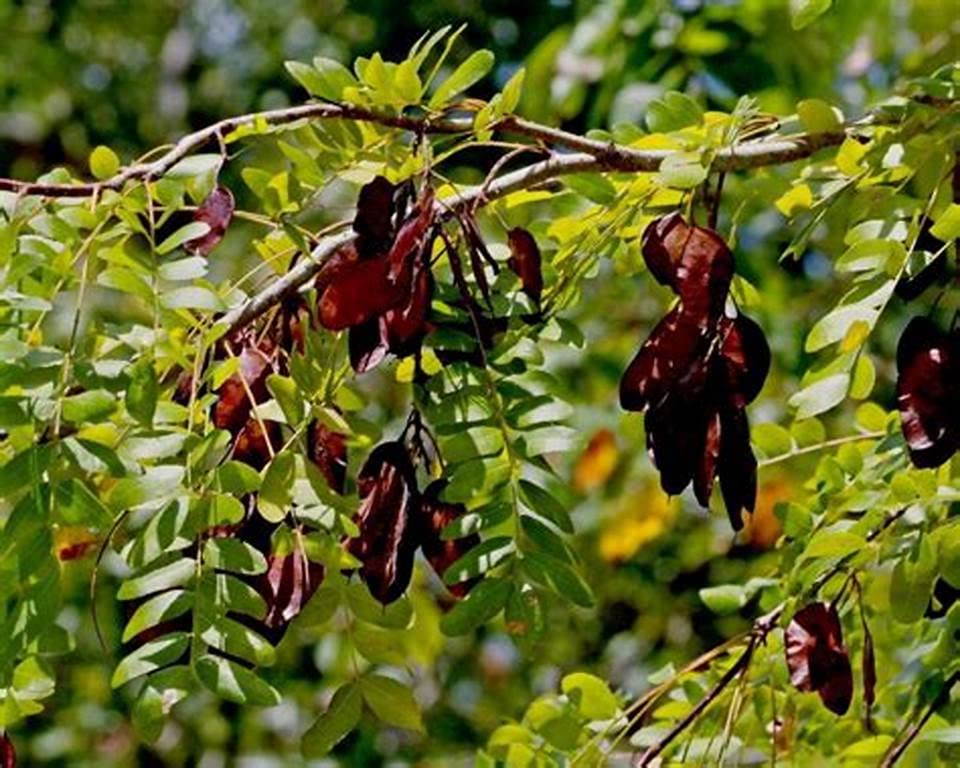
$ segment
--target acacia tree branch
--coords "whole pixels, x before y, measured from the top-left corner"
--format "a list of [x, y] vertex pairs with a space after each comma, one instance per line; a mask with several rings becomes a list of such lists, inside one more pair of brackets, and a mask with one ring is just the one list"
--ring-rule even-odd
[[[591, 155], [579, 153], [552, 156], [546, 160], [525, 167], [502, 176], [484, 188], [478, 187], [466, 193], [454, 195], [437, 202], [437, 216], [442, 219], [448, 219], [460, 212], [502, 197], [516, 191], [529, 188], [543, 182], [566, 174], [603, 169], [603, 163]], [[323, 240], [310, 254], [310, 258], [300, 263], [290, 271], [244, 303], [226, 313], [219, 322], [230, 331], [242, 327], [271, 307], [294, 293], [316, 275], [334, 252], [353, 242], [357, 235], [351, 230]]]
[[[102, 181], [87, 183], [46, 183], [0, 178], [0, 190], [19, 194], [52, 197], [91, 197], [105, 190], [120, 190], [129, 180], [158, 178], [192, 152], [240, 128], [260, 124], [279, 126], [306, 120], [343, 119], [373, 123], [416, 133], [443, 134], [468, 133], [474, 128], [471, 118], [435, 119], [429, 116], [395, 115], [359, 106], [323, 102], [247, 114], [224, 119], [183, 137], [158, 159], [128, 166], [115, 175]], [[666, 157], [675, 154], [676, 150], [643, 150], [581, 136], [514, 116], [505, 116], [493, 126], [497, 130], [521, 135], [552, 145], [592, 155], [601, 163], [600, 169], [630, 172], [655, 172]], [[810, 156], [821, 148], [838, 145], [865, 123], [847, 123], [842, 130], [816, 134], [799, 134], [744, 143], [720, 150], [712, 162], [712, 170], [727, 171], [787, 163]]]

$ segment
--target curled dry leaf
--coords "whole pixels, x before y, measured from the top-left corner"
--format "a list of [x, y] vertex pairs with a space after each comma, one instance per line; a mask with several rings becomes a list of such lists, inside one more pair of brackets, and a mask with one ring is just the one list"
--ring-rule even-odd
[[184, 246], [187, 251], [195, 255], [206, 256], [216, 247], [223, 238], [232, 219], [235, 207], [234, 196], [228, 188], [223, 186], [217, 186], [197, 208], [193, 215], [193, 221], [207, 224], [209, 229], [204, 235], [186, 242]]
[[[441, 537], [442, 529], [467, 512], [464, 504], [444, 502], [441, 498], [442, 492], [447, 484], [447, 480], [436, 480], [425, 489], [421, 500], [422, 536], [422, 550], [425, 557], [438, 576], [442, 579], [447, 569], [461, 557], [480, 543], [480, 536], [475, 533], [458, 539], [445, 540]], [[470, 579], [447, 587], [456, 598], [463, 598], [480, 579]]]
[[343, 494], [345, 490], [347, 462], [346, 436], [327, 427], [319, 421], [313, 421], [307, 429], [307, 441], [308, 457], [318, 468], [332, 490], [339, 494]]
[[516, 226], [508, 232], [508, 244], [511, 254], [508, 261], [508, 266], [520, 279], [523, 290], [539, 307], [543, 288], [543, 281], [541, 267], [541, 254], [535, 239], [527, 230]]
[[373, 450], [361, 469], [357, 481], [361, 503], [356, 516], [359, 535], [348, 542], [348, 551], [361, 562], [360, 575], [375, 598], [385, 605], [395, 601], [404, 593], [410, 582], [416, 550], [420, 543], [418, 524], [420, 498], [416, 484], [415, 470], [405, 447], [402, 443], [394, 441], [380, 444]]
[[900, 339], [897, 351], [897, 399], [903, 433], [913, 464], [920, 468], [936, 467], [947, 461], [960, 446], [960, 410], [956, 407], [960, 389], [960, 335], [955, 331], [945, 334], [927, 317], [915, 317], [909, 322]]
[[653, 276], [679, 294], [680, 300], [656, 326], [629, 365], [620, 382], [620, 403], [625, 409], [645, 412], [648, 450], [660, 474], [662, 488], [669, 494], [679, 494], [692, 482], [698, 503], [708, 506], [715, 478], [719, 478], [728, 514], [735, 531], [743, 527], [742, 511], [753, 511], [756, 497], [756, 462], [750, 444], [745, 406], [757, 397], [770, 367], [770, 353], [763, 332], [756, 323], [742, 315], [730, 318], [723, 312], [733, 273], [733, 257], [723, 240], [713, 231], [687, 224], [677, 212], [652, 222], [643, 235], [643, 255]]
[[852, 672], [847, 649], [843, 644], [841, 624], [836, 609], [830, 604], [815, 601], [796, 612], [785, 632], [785, 645], [786, 661], [792, 684], [799, 690], [807, 692], [814, 691], [818, 693], [825, 706], [840, 716], [847, 711], [851, 702], [853, 685]]

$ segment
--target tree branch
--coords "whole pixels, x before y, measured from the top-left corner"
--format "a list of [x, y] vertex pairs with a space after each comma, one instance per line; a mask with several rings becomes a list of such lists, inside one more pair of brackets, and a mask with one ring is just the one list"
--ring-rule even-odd
[[[51, 197], [91, 197], [105, 190], [119, 190], [130, 180], [159, 177], [195, 150], [240, 128], [261, 123], [277, 126], [304, 120], [340, 119], [368, 122], [417, 133], [444, 134], [466, 133], [472, 130], [473, 122], [471, 118], [435, 119], [428, 116], [394, 115], [349, 104], [311, 103], [293, 107], [246, 114], [225, 119], [183, 137], [159, 158], [150, 162], [131, 165], [104, 181], [78, 184], [32, 182], [0, 178], [0, 191]], [[506, 116], [494, 126], [497, 130], [522, 135], [552, 145], [592, 155], [600, 162], [600, 169], [628, 172], [655, 172], [666, 157], [675, 154], [675, 150], [643, 150], [589, 138], [513, 116]], [[807, 157], [822, 148], [838, 145], [851, 133], [865, 123], [848, 123], [843, 130], [828, 133], [796, 135], [745, 143], [718, 151], [711, 168], [717, 171], [729, 171], [761, 166], [783, 164]]]
[[[527, 189], [544, 181], [567, 174], [602, 169], [603, 165], [599, 159], [587, 154], [576, 153], [552, 156], [548, 159], [504, 175], [484, 188], [478, 187], [466, 193], [446, 198], [436, 204], [438, 218], [449, 219], [458, 212], [502, 197], [520, 189]], [[269, 308], [295, 292], [315, 276], [334, 252], [354, 241], [356, 234], [350, 230], [336, 236], [324, 239], [310, 254], [310, 259], [303, 261], [290, 271], [244, 303], [226, 313], [220, 321], [230, 331], [246, 325]]]

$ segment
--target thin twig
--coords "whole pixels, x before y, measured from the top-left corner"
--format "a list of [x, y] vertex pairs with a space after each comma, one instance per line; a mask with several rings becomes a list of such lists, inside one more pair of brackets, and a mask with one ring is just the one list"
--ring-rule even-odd
[[891, 768], [900, 758], [935, 712], [949, 700], [952, 687], [960, 680], [960, 672], [956, 672], [944, 682], [938, 693], [921, 718], [912, 724], [904, 733], [899, 741], [895, 741], [880, 764], [880, 768]]

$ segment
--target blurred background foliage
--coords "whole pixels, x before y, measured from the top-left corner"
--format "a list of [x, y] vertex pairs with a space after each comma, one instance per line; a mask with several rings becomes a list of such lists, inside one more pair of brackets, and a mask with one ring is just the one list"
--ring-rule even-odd
[[[466, 0], [323, 0], [225, 0], [110, 2], [103, 0], [0, 0], [0, 174], [29, 179], [63, 163], [82, 173], [91, 147], [107, 143], [128, 163], [147, 150], [224, 116], [296, 103], [304, 95], [282, 64], [323, 54], [346, 62], [379, 50], [387, 59], [400, 58], [423, 31], [454, 22], [468, 25], [455, 50], [458, 61], [483, 46], [495, 52], [498, 65], [474, 95], [491, 95], [522, 65], [528, 69], [520, 114], [580, 131], [642, 123], [649, 103], [667, 89], [686, 91], [706, 108], [730, 111], [741, 94], [753, 95], [763, 111], [789, 115], [800, 98], [822, 97], [855, 117], [905, 77], [924, 74], [959, 56], [960, 16], [952, 0], [841, 0], [812, 26], [793, 30], [787, 0], [653, 0], [518, 2]], [[472, 763], [474, 750], [505, 717], [517, 717], [536, 694], [554, 689], [561, 674], [581, 668], [595, 672], [629, 695], [645, 688], [649, 675], [668, 663], [680, 664], [748, 625], [756, 605], [722, 618], [710, 613], [697, 596], [700, 588], [768, 574], [777, 562], [769, 552], [780, 533], [774, 505], [797, 494], [817, 459], [804, 457], [761, 471], [759, 509], [745, 535], [734, 541], [724, 517], [662, 494], [643, 450], [641, 418], [621, 414], [615, 392], [622, 369], [663, 308], [667, 294], [645, 281], [613, 278], [636, 271], [620, 259], [603, 262], [573, 313], [588, 341], [578, 356], [548, 353], [548, 365], [560, 373], [579, 405], [573, 421], [583, 435], [582, 454], [567, 456], [572, 489], [582, 499], [576, 510], [577, 545], [599, 602], [596, 611], [550, 610], [543, 639], [528, 647], [494, 626], [469, 637], [445, 642], [429, 620], [410, 630], [409, 649], [417, 674], [417, 696], [428, 709], [428, 738], [370, 727], [352, 735], [336, 750], [337, 759], [349, 765]], [[346, 663], [335, 632], [319, 638], [295, 627], [283, 645], [273, 675], [283, 675], [288, 698], [273, 710], [240, 709], [197, 697], [183, 705], [155, 748], [140, 747], [125, 715], [131, 704], [109, 686], [110, 669], [92, 631], [80, 633], [80, 646], [57, 671], [62, 683], [46, 714], [29, 720], [18, 735], [26, 765], [298, 765], [298, 737], [325, 704], [323, 679]], [[720, 229], [728, 234], [736, 223], [738, 272], [763, 290], [762, 300], [746, 303], [768, 334], [775, 355], [772, 374], [750, 416], [754, 423], [785, 420], [787, 399], [809, 361], [802, 352], [804, 335], [839, 289], [816, 240], [799, 261], [779, 259], [791, 236], [773, 205], [798, 168], [761, 170], [727, 183]], [[879, 365], [878, 402], [891, 405], [892, 351], [900, 327], [895, 310], [873, 341]], [[84, 602], [91, 562], [66, 564], [73, 626], [90, 624]], [[369, 383], [381, 420], [400, 414], [388, 375]], [[240, 260], [248, 235], [240, 228], [226, 240], [219, 257]], [[100, 611], [117, 622], [107, 647], [116, 647], [120, 616], [106, 586]], [[422, 596], [417, 611], [434, 612], [432, 600]], [[321, 218], [341, 218], [345, 211], [332, 206]], [[851, 414], [833, 414], [841, 433]]]

